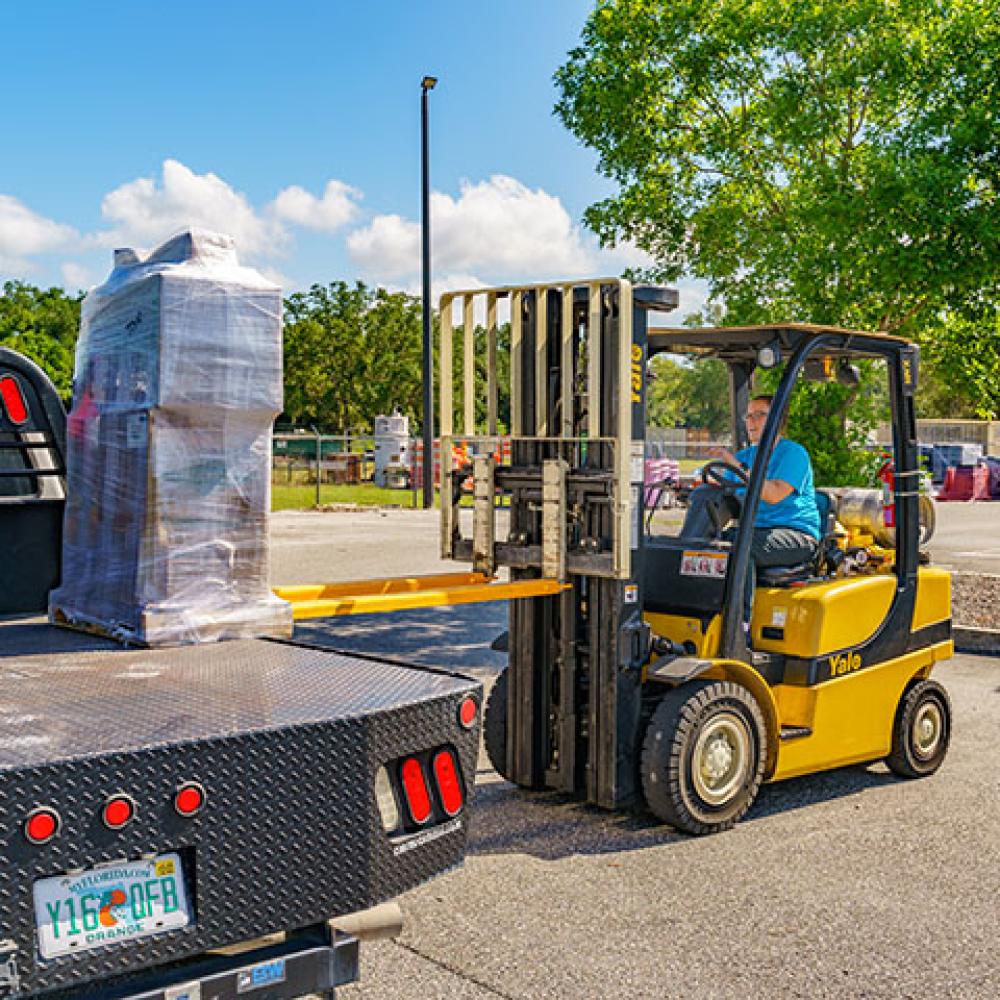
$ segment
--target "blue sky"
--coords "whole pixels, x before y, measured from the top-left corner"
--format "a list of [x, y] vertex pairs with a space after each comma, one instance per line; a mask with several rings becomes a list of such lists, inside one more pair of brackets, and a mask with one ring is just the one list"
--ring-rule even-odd
[[415, 291], [419, 286], [419, 94], [423, 74], [437, 75], [440, 82], [431, 95], [431, 169], [436, 288], [612, 273], [645, 259], [634, 247], [602, 252], [580, 222], [584, 207], [612, 191], [595, 170], [596, 159], [555, 120], [552, 74], [578, 40], [590, 0], [452, 0], [206, 3], [128, 4], [37, 1], [6, 6], [0, 81], [5, 96], [0, 164], [0, 277], [77, 288], [103, 280], [113, 245], [152, 247], [187, 223], [221, 229], [235, 235], [241, 257], [293, 290], [317, 282], [357, 279]]

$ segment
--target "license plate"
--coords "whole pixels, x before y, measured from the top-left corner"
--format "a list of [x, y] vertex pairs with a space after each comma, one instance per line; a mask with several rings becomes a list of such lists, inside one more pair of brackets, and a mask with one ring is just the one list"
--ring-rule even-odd
[[34, 883], [35, 918], [39, 952], [43, 960], [173, 930], [189, 925], [191, 917], [179, 854], [169, 853], [147, 860], [108, 865], [75, 874], [41, 879]]

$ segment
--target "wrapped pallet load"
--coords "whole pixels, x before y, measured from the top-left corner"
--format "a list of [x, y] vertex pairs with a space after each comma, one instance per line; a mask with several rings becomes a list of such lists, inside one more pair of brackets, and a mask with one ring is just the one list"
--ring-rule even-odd
[[230, 237], [191, 230], [174, 237], [144, 258], [131, 250], [118, 250], [110, 278], [85, 297], [76, 360], [73, 403], [68, 419], [68, 475], [61, 586], [50, 594], [50, 620], [148, 646], [238, 637], [291, 635], [291, 607], [274, 596], [268, 587], [268, 527], [272, 422], [282, 407], [281, 290], [238, 262]]

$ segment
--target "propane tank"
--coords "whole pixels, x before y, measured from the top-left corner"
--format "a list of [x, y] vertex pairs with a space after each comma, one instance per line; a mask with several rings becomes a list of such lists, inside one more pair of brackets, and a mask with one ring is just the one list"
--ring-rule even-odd
[[[886, 482], [883, 478], [883, 489], [846, 488], [830, 491], [836, 496], [838, 521], [850, 530], [862, 532], [873, 536], [876, 543], [888, 548], [894, 548], [896, 540], [894, 503], [890, 506], [891, 522], [887, 524], [884, 486]], [[933, 502], [929, 496], [921, 495], [919, 499], [920, 546], [925, 545], [934, 534], [936, 518]]]

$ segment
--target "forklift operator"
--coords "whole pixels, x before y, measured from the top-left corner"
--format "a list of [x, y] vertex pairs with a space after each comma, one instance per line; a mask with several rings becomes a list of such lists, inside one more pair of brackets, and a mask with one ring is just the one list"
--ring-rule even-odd
[[[815, 497], [813, 470], [808, 452], [802, 445], [782, 437], [783, 424], [769, 459], [754, 527], [747, 584], [744, 599], [744, 622], [750, 623], [754, 584], [758, 567], [792, 566], [811, 560], [815, 555], [820, 541], [820, 517]], [[773, 397], [769, 395], [758, 395], [751, 399], [745, 418], [750, 445], [733, 456], [724, 449], [720, 449], [720, 458], [749, 470], [753, 464], [758, 444], [766, 423]]]
[[[816, 554], [820, 538], [820, 517], [816, 502], [811, 461], [805, 447], [781, 436], [782, 426], [769, 459], [754, 527], [747, 583], [744, 594], [744, 623], [750, 623], [754, 585], [758, 567], [792, 566], [811, 560]], [[713, 457], [749, 471], [752, 466], [773, 398], [769, 395], [759, 395], [750, 400], [746, 417], [747, 432], [751, 444], [734, 455], [722, 448], [713, 450]], [[746, 490], [740, 489], [735, 492], [741, 497]]]

